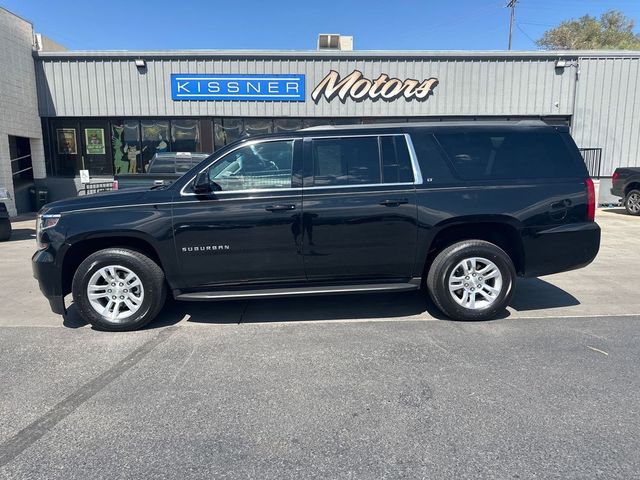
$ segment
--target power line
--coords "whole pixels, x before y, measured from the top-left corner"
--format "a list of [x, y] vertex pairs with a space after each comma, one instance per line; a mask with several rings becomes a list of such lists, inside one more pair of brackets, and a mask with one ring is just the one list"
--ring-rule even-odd
[[524, 24], [522, 23], [516, 23], [516, 26], [521, 33], [525, 35], [534, 45], [537, 45], [536, 41], [524, 31], [524, 29], [520, 26]]

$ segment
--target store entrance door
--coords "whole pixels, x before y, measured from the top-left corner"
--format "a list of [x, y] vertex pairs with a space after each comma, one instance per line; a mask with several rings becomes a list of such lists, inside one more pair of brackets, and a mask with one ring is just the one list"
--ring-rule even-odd
[[17, 213], [23, 213], [31, 211], [31, 204], [29, 194], [29, 189], [33, 184], [33, 172], [30, 143], [30, 138], [14, 136], [9, 136], [9, 148], [14, 196]]

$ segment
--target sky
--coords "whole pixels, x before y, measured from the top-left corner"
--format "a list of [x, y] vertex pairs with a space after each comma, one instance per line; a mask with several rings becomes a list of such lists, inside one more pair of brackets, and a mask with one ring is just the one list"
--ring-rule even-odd
[[[45, 35], [73, 50], [156, 50], [179, 49], [242, 49], [315, 50], [317, 33], [337, 33], [354, 36], [354, 50], [499, 50], [507, 48], [509, 11], [505, 6], [508, 0], [337, 0], [316, 1], [292, 0], [81, 0], [0, 0], [0, 5], [32, 22], [36, 31]], [[536, 50], [535, 42], [545, 31], [564, 20], [588, 14], [596, 16], [609, 9], [619, 10], [640, 21], [640, 0], [518, 0], [512, 47], [516, 50]]]

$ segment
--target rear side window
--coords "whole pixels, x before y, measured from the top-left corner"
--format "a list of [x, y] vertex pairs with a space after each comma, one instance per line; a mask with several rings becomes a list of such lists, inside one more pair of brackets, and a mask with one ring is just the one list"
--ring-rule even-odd
[[401, 183], [414, 182], [413, 173], [410, 156], [404, 136], [384, 136], [380, 137], [380, 143], [382, 158], [383, 172], [383, 183]]
[[517, 179], [579, 177], [583, 173], [564, 143], [559, 134], [551, 132], [466, 132], [456, 133], [436, 134], [436, 137], [448, 155], [455, 171], [462, 179], [471, 180], [494, 179]]
[[432, 133], [426, 132], [416, 131], [411, 134], [411, 138], [423, 178], [429, 183], [437, 184], [450, 182], [454, 180], [451, 170], [441, 148], [438, 145]]
[[314, 172], [314, 186], [335, 185], [342, 185], [373, 184], [380, 183], [381, 177], [377, 137], [356, 137], [352, 138], [315, 139], [312, 144]]

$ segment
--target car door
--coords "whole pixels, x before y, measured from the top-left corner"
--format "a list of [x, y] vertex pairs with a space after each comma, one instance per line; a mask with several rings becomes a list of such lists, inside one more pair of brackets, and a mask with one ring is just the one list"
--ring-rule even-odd
[[353, 135], [349, 136], [305, 138], [304, 155], [304, 173], [302, 230], [305, 272], [309, 280], [346, 281], [350, 280], [407, 279], [411, 277], [415, 254], [417, 230], [417, 213], [414, 180], [420, 175], [416, 164], [412, 161], [406, 136], [402, 134], [388, 135]]
[[305, 279], [301, 249], [295, 230], [302, 208], [301, 177], [301, 140], [278, 138], [245, 143], [216, 160], [208, 168], [209, 179], [218, 191], [203, 195], [193, 194], [192, 183], [185, 185], [174, 205], [173, 213], [176, 254], [181, 271], [181, 288], [196, 287], [209, 287], [226, 285], [263, 284], [301, 281]]

